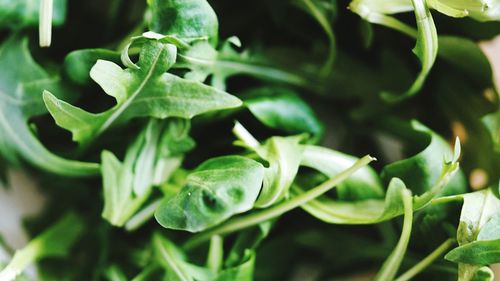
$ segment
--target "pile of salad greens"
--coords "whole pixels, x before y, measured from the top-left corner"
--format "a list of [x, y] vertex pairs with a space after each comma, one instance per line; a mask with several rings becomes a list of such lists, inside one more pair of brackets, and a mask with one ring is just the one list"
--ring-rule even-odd
[[0, 263], [0, 280], [216, 281], [229, 280], [374, 280], [494, 280], [491, 264], [500, 263], [500, 105], [490, 63], [477, 44], [500, 34], [500, 0], [279, 0], [232, 1], [226, 0], [85, 0], [0, 0], [0, 178], [8, 186], [7, 170], [23, 168], [38, 183], [47, 201], [43, 212], [23, 222], [32, 239], [23, 249], [14, 249], [0, 241], [0, 249], [12, 257]]

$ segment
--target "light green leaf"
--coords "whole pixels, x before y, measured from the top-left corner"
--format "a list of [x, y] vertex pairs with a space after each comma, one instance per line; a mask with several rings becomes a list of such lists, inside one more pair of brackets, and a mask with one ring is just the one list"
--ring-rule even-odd
[[155, 214], [157, 220], [163, 227], [184, 230], [192, 232], [197, 232], [218, 224], [232, 216], [252, 209], [261, 188], [264, 175], [264, 167], [256, 161], [240, 156], [224, 156], [211, 159], [204, 162], [188, 176], [186, 185], [173, 198], [164, 201]]
[[[64, 159], [48, 151], [36, 137], [29, 126], [28, 120], [32, 117], [46, 113], [42, 98], [42, 91], [47, 88], [57, 93], [61, 92], [59, 81], [55, 78], [51, 77], [34, 61], [29, 52], [27, 39], [14, 35], [5, 42], [0, 48], [0, 67], [4, 69], [11, 69], [0, 77], [0, 155], [11, 162], [17, 162], [19, 157], [47, 171], [68, 176], [86, 176], [98, 174], [99, 168], [97, 164], [73, 161]], [[12, 68], [12, 64], [18, 67]]]
[[106, 93], [116, 99], [117, 104], [109, 110], [98, 114], [90, 113], [67, 103], [56, 98], [48, 92], [44, 92], [44, 99], [47, 107], [58, 125], [72, 132], [74, 140], [82, 144], [87, 144], [111, 127], [129, 120], [135, 117], [153, 117], [163, 119], [169, 117], [191, 118], [195, 116], [206, 112], [239, 106], [241, 102], [236, 98], [226, 93], [200, 83], [186, 80], [165, 72], [175, 63], [176, 49], [174, 45], [162, 43], [155, 40], [150, 40], [142, 48], [138, 65], [139, 69], [122, 69], [117, 65], [108, 61], [99, 60], [92, 69], [90, 75], [103, 89]]
[[150, 23], [150, 29], [155, 32], [166, 35], [172, 35], [188, 41], [207, 39], [215, 46], [218, 40], [218, 20], [216, 15], [212, 8], [206, 0], [149, 0], [148, 3], [152, 13], [152, 19]]
[[255, 201], [255, 206], [259, 208], [265, 208], [288, 196], [288, 191], [296, 177], [302, 158], [303, 147], [299, 144], [301, 136], [284, 138], [282, 137], [273, 137], [267, 140], [265, 144], [255, 149], [261, 158], [265, 160], [269, 163], [269, 167], [266, 169], [262, 189], [256, 202]]
[[45, 258], [62, 258], [68, 256], [69, 253], [72, 246], [82, 233], [84, 228], [84, 225], [80, 217], [72, 213], [66, 215], [53, 225], [28, 243], [28, 245], [16, 252], [13, 258], [7, 266], [0, 273], [0, 280], [5, 281], [12, 281], [28, 266], [32, 263]]
[[175, 144], [186, 142], [193, 144], [186, 131], [178, 132], [179, 125], [189, 121], [181, 120], [169, 120], [168, 124], [152, 119], [127, 150], [123, 164], [111, 152], [102, 151], [102, 168], [104, 199], [104, 208], [102, 216], [114, 226], [123, 226], [138, 210], [149, 197], [153, 186], [158, 185], [166, 181], [175, 170], [181, 165], [183, 158], [183, 153], [192, 148], [192, 146], [181, 145], [175, 148]]

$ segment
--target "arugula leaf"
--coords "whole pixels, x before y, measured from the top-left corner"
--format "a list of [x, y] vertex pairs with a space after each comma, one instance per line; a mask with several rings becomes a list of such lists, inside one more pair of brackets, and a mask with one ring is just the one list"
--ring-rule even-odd
[[247, 91], [243, 93], [242, 97], [244, 104], [257, 119], [262, 123], [271, 128], [285, 131], [292, 134], [309, 133], [319, 138], [323, 134], [324, 126], [318, 118], [311, 107], [305, 102], [294, 92], [286, 88], [274, 87], [267, 87], [265, 88], [258, 88]]
[[150, 29], [155, 32], [166, 35], [172, 35], [187, 41], [194, 41], [202, 39], [208, 39], [212, 45], [216, 45], [218, 40], [218, 20], [216, 15], [212, 8], [206, 0], [148, 0], [148, 4], [152, 12], [152, 18], [150, 24]]
[[300, 136], [287, 138], [275, 137], [267, 140], [265, 144], [255, 149], [261, 158], [265, 160], [269, 163], [269, 167], [266, 169], [262, 189], [256, 202], [255, 201], [255, 206], [259, 208], [265, 208], [288, 196], [288, 191], [294, 180], [298, 171], [302, 156], [302, 152], [303, 148], [299, 145], [301, 138]]
[[84, 225], [82, 219], [73, 213], [69, 213], [62, 218], [57, 222], [34, 239], [29, 242], [29, 244], [22, 249], [17, 251], [10, 263], [0, 272], [0, 280], [7, 281], [16, 280], [16, 276], [18, 275], [30, 264], [41, 259], [52, 257], [56, 257], [60, 258], [68, 256], [69, 253], [72, 246], [82, 233], [84, 228]]
[[459, 200], [463, 200], [463, 204], [457, 234], [458, 247], [450, 251], [444, 258], [459, 263], [459, 275], [461, 280], [473, 280], [474, 276], [481, 270], [481, 265], [495, 263], [500, 261], [498, 252], [500, 238], [498, 230], [498, 225], [500, 210], [500, 200], [496, 197], [490, 188], [485, 190], [443, 198], [442, 201]]
[[170, 120], [166, 126], [160, 120], [151, 120], [127, 151], [123, 164], [111, 152], [102, 151], [102, 170], [104, 194], [104, 208], [102, 216], [113, 225], [122, 226], [132, 217], [149, 197], [152, 191], [152, 187], [166, 181], [170, 176], [182, 163], [182, 155], [194, 146], [193, 142], [186, 133], [190, 127], [182, 124], [189, 121], [181, 120]]
[[83, 49], [81, 50], [77, 50], [70, 53], [65, 57], [63, 67], [63, 71], [66, 76], [73, 82], [79, 85], [85, 85], [91, 82], [90, 72], [92, 68], [98, 60], [104, 60], [111, 61], [116, 63], [120, 63], [120, 54], [117, 52], [105, 49]]
[[[0, 28], [5, 27], [12, 29], [18, 29], [30, 26], [37, 26], [39, 21], [40, 6], [39, 1], [29, 0], [19, 0], [15, 2], [7, 0], [0, 0]], [[65, 22], [67, 1], [65, 0], [54, 0], [53, 18], [52, 23], [56, 26], [62, 25]]]
[[241, 102], [236, 98], [228, 94], [197, 82], [189, 81], [165, 72], [175, 63], [176, 49], [174, 45], [162, 43], [156, 40], [150, 40], [142, 48], [138, 65], [139, 69], [122, 69], [117, 65], [109, 61], [100, 60], [95, 64], [90, 73], [91, 77], [102, 87], [107, 94], [115, 98], [117, 103], [113, 108], [98, 114], [90, 113], [58, 99], [48, 92], [44, 92], [44, 100], [49, 111], [58, 125], [72, 132], [74, 140], [82, 144], [87, 144], [111, 127], [118, 124], [123, 123], [135, 117], [142, 117], [146, 116], [158, 118], [176, 117], [189, 118], [210, 111], [240, 106]]
[[184, 230], [192, 232], [197, 232], [218, 224], [235, 214], [241, 213], [252, 209], [261, 188], [264, 175], [264, 167], [256, 161], [240, 156], [222, 156], [205, 161], [200, 165], [188, 176], [186, 185], [172, 198], [168, 198], [164, 201], [156, 212], [155, 216], [157, 220], [163, 227]]
[[[32, 117], [46, 113], [41, 96], [42, 91], [47, 88], [60, 92], [60, 85], [58, 79], [49, 76], [33, 59], [28, 52], [27, 39], [15, 34], [7, 40], [0, 48], [0, 67], [11, 70], [0, 78], [0, 154], [10, 162], [16, 162], [19, 157], [45, 170], [55, 173], [68, 176], [89, 176], [98, 173], [98, 164], [80, 162], [63, 159], [47, 150], [35, 136], [28, 125], [28, 120]], [[12, 69], [12, 65], [20, 66]]]

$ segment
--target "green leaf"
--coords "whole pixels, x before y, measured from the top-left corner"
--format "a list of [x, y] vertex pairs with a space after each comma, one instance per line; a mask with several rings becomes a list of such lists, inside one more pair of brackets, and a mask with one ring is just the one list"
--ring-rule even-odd
[[256, 161], [240, 156], [224, 156], [211, 159], [204, 162], [188, 176], [186, 184], [179, 193], [172, 198], [163, 202], [155, 214], [157, 220], [163, 227], [184, 230], [192, 232], [197, 232], [218, 224], [232, 216], [252, 209], [261, 188], [264, 175], [264, 167]]
[[[425, 144], [425, 148], [421, 151], [410, 157], [389, 164], [384, 167], [381, 174], [382, 179], [387, 182], [394, 177], [400, 178], [410, 186], [414, 194], [422, 194], [431, 190], [428, 196], [432, 195], [435, 196], [442, 191], [442, 186], [438, 189], [432, 189], [445, 172], [459, 168], [452, 161], [449, 166], [445, 162], [446, 158], [450, 159], [456, 159], [457, 155], [453, 158], [453, 153], [448, 144], [444, 139], [434, 132], [417, 121], [413, 121], [408, 125], [395, 120], [395, 122], [387, 120], [385, 126], [389, 127], [393, 133], [400, 136], [414, 147], [421, 143]], [[461, 191], [465, 190], [465, 185], [460, 176], [457, 176], [448, 180], [452, 181], [444, 188]]]
[[299, 143], [301, 139], [301, 136], [284, 138], [282, 137], [273, 137], [267, 140], [265, 144], [255, 149], [261, 158], [265, 160], [269, 163], [269, 167], [266, 169], [262, 189], [255, 204], [256, 207], [263, 208], [267, 207], [288, 196], [288, 191], [296, 177], [302, 158], [302, 153], [303, 149]]
[[[18, 0], [14, 2], [9, 0], [0, 0], [0, 28], [5, 27], [13, 29], [18, 29], [30, 26], [38, 26], [40, 7], [40, 0]], [[64, 23], [66, 15], [66, 0], [54, 0], [53, 7], [53, 24], [57, 26]]]
[[84, 228], [84, 225], [81, 218], [74, 214], [71, 213], [66, 215], [53, 225], [28, 243], [29, 244], [22, 249], [17, 251], [10, 263], [0, 272], [0, 280], [7, 281], [16, 280], [16, 276], [20, 274], [24, 270], [33, 262], [46, 258], [60, 258], [67, 257], [72, 246], [82, 233]]
[[500, 262], [500, 238], [495, 240], [475, 241], [456, 248], [452, 250], [446, 255], [445, 259], [458, 263], [462, 263], [478, 265], [488, 265], [498, 263]]
[[262, 123], [268, 127], [284, 131], [291, 134], [309, 133], [315, 135], [321, 136], [324, 130], [323, 125], [316, 115], [312, 108], [305, 102], [294, 92], [285, 88], [269, 87], [261, 87], [245, 92], [242, 97], [245, 105], [256, 118]]
[[211, 111], [240, 106], [241, 102], [236, 98], [226, 93], [200, 83], [186, 80], [165, 72], [175, 63], [176, 49], [174, 45], [162, 43], [155, 40], [150, 40], [142, 48], [138, 65], [139, 69], [131, 68], [124, 70], [117, 65], [109, 61], [100, 60], [95, 64], [90, 73], [91, 77], [103, 88], [106, 93], [116, 99], [117, 104], [109, 110], [98, 114], [90, 113], [58, 99], [48, 92], [44, 92], [44, 100], [49, 111], [58, 125], [72, 132], [74, 140], [82, 144], [87, 144], [111, 127], [125, 122], [135, 117], [153, 117], [163, 119], [169, 117], [191, 118], [197, 115]]
[[[104, 208], [102, 216], [113, 225], [122, 226], [132, 217], [149, 197], [152, 191], [152, 187], [167, 181], [171, 174], [180, 167], [183, 159], [183, 153], [192, 148], [192, 141], [183, 129], [179, 132], [179, 127], [190, 129], [182, 125], [189, 121], [173, 119], [167, 123], [152, 119], [127, 150], [123, 164], [111, 152], [102, 151], [102, 169], [104, 200]], [[175, 145], [186, 141], [190, 146], [183, 145], [176, 147]]]
[[[372, 167], [368, 166], [364, 167], [336, 187], [339, 198], [343, 200], [355, 200], [380, 198], [384, 196], [383, 188], [379, 177]], [[312, 168], [331, 178], [356, 162], [358, 158], [336, 151], [323, 147], [310, 145], [306, 145], [304, 148], [303, 158], [301, 164], [303, 166]]]
[[[41, 94], [44, 89], [50, 89], [55, 92], [61, 92], [59, 82], [56, 78], [51, 77], [34, 61], [29, 52], [27, 39], [14, 35], [7, 40], [0, 48], [0, 67], [4, 69], [11, 69], [0, 77], [0, 155], [12, 162], [16, 162], [19, 157], [42, 169], [55, 173], [68, 176], [86, 176], [98, 174], [99, 168], [97, 164], [73, 161], [64, 159], [52, 153], [45, 148], [32, 132], [28, 122], [29, 118], [46, 113]], [[12, 68], [12, 64], [19, 67]]]
[[166, 35], [172, 35], [188, 41], [207, 39], [215, 46], [218, 40], [218, 20], [216, 15], [212, 8], [206, 0], [149, 0], [148, 3], [152, 13], [152, 19], [150, 23], [150, 29], [155, 32]]
[[396, 246], [393, 251], [390, 255], [386, 260], [379, 271], [374, 278], [375, 281], [379, 281], [392, 280], [394, 279], [403, 260], [410, 240], [413, 218], [413, 210], [411, 192], [406, 189], [402, 189], [401, 193], [402, 197], [402, 201], [404, 208], [404, 219], [402, 232], [399, 240]]
[[459, 263], [459, 276], [460, 280], [474, 280], [474, 275], [484, 275], [481, 270], [481, 265], [499, 262], [499, 245], [500, 237], [497, 231], [500, 211], [500, 199], [498, 199], [490, 188], [485, 190], [464, 194], [451, 196], [440, 200], [444, 201], [463, 200], [463, 204], [457, 234], [458, 247], [450, 251], [444, 258]]
[[120, 54], [114, 51], [105, 49], [83, 49], [81, 50], [77, 50], [70, 53], [65, 57], [63, 68], [64, 73], [69, 79], [75, 83], [80, 85], [84, 85], [88, 84], [92, 81], [90, 75], [89, 75], [92, 68], [98, 60], [104, 60], [111, 61], [116, 63], [120, 63]]

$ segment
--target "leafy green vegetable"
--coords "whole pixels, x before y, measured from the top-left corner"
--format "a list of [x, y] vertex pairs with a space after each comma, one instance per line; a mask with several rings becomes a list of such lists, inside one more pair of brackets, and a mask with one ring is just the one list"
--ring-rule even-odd
[[110, 152], [104, 151], [102, 155], [102, 168], [104, 195], [104, 208], [102, 216], [112, 224], [118, 226], [123, 226], [149, 197], [153, 186], [159, 185], [167, 180], [170, 176], [181, 164], [183, 153], [189, 151], [194, 145], [192, 139], [187, 135], [185, 121], [181, 120], [171, 120], [165, 127], [159, 120], [151, 120], [145, 129], [128, 149], [123, 164]]
[[56, 121], [58, 125], [72, 132], [74, 140], [82, 144], [88, 143], [112, 126], [125, 122], [135, 117], [148, 116], [158, 118], [174, 117], [189, 118], [209, 111], [226, 108], [236, 107], [240, 105], [240, 101], [236, 98], [225, 93], [199, 83], [188, 81], [165, 72], [174, 64], [176, 55], [176, 47], [170, 44], [166, 44], [152, 40], [142, 48], [138, 65], [139, 69], [131, 69], [123, 70], [117, 65], [109, 61], [100, 60], [95, 64], [90, 73], [91, 77], [102, 87], [107, 94], [115, 98], [117, 103], [114, 107], [102, 113], [96, 114], [87, 112], [58, 99], [49, 92], [44, 92], [44, 100], [49, 111]]
[[58, 92], [62, 90], [57, 78], [49, 76], [31, 57], [28, 50], [27, 39], [14, 35], [3, 44], [0, 50], [0, 66], [7, 69], [16, 64], [21, 66], [13, 69], [6, 75], [2, 75], [0, 79], [0, 154], [11, 161], [16, 161], [20, 157], [41, 168], [51, 172], [68, 176], [82, 176], [95, 175], [98, 171], [98, 165], [96, 164], [66, 160], [54, 154], [45, 148], [41, 142], [37, 139], [28, 124], [28, 118], [46, 113], [41, 96], [43, 89], [51, 89]]
[[309, 133], [315, 135], [321, 135], [323, 132], [323, 126], [314, 113], [310, 106], [292, 91], [286, 89], [274, 88], [257, 88], [247, 92], [243, 96], [244, 104], [258, 120], [268, 127], [275, 129], [283, 129], [288, 133], [294, 134], [305, 133]]
[[188, 176], [186, 184], [179, 193], [172, 198], [162, 203], [155, 215], [159, 223], [165, 227], [196, 232], [200, 231], [220, 223], [233, 215], [250, 210], [253, 206], [261, 188], [264, 175], [264, 169], [262, 165], [253, 160], [239, 156], [224, 156], [205, 161], [193, 172]]
[[155, 0], [147, 0], [153, 14], [150, 24], [150, 29], [155, 32], [162, 34], [176, 36], [184, 40], [190, 41], [204, 39], [208, 39], [213, 45], [217, 44], [218, 36], [218, 20], [216, 14], [206, 0], [169, 0], [165, 1]]
[[[0, 191], [0, 233], [12, 233], [5, 225], [24, 226], [27, 234], [38, 234], [23, 248], [15, 253], [9, 236], [0, 239], [0, 280], [86, 280], [131, 281], [334, 280], [343, 279], [493, 281], [495, 263], [500, 262], [500, 115], [500, 99], [489, 54], [494, 43], [486, 42], [500, 33], [500, 6], [493, 0], [292, 0], [288, 1], [158, 0], [67, 1], [63, 0], [0, 0], [0, 179], [8, 188]], [[16, 170], [25, 167], [45, 199], [43, 210], [34, 214]], [[21, 206], [22, 211], [10, 212], [11, 206]], [[36, 272], [27, 267], [36, 262]], [[39, 24], [39, 45], [35, 43]]]

